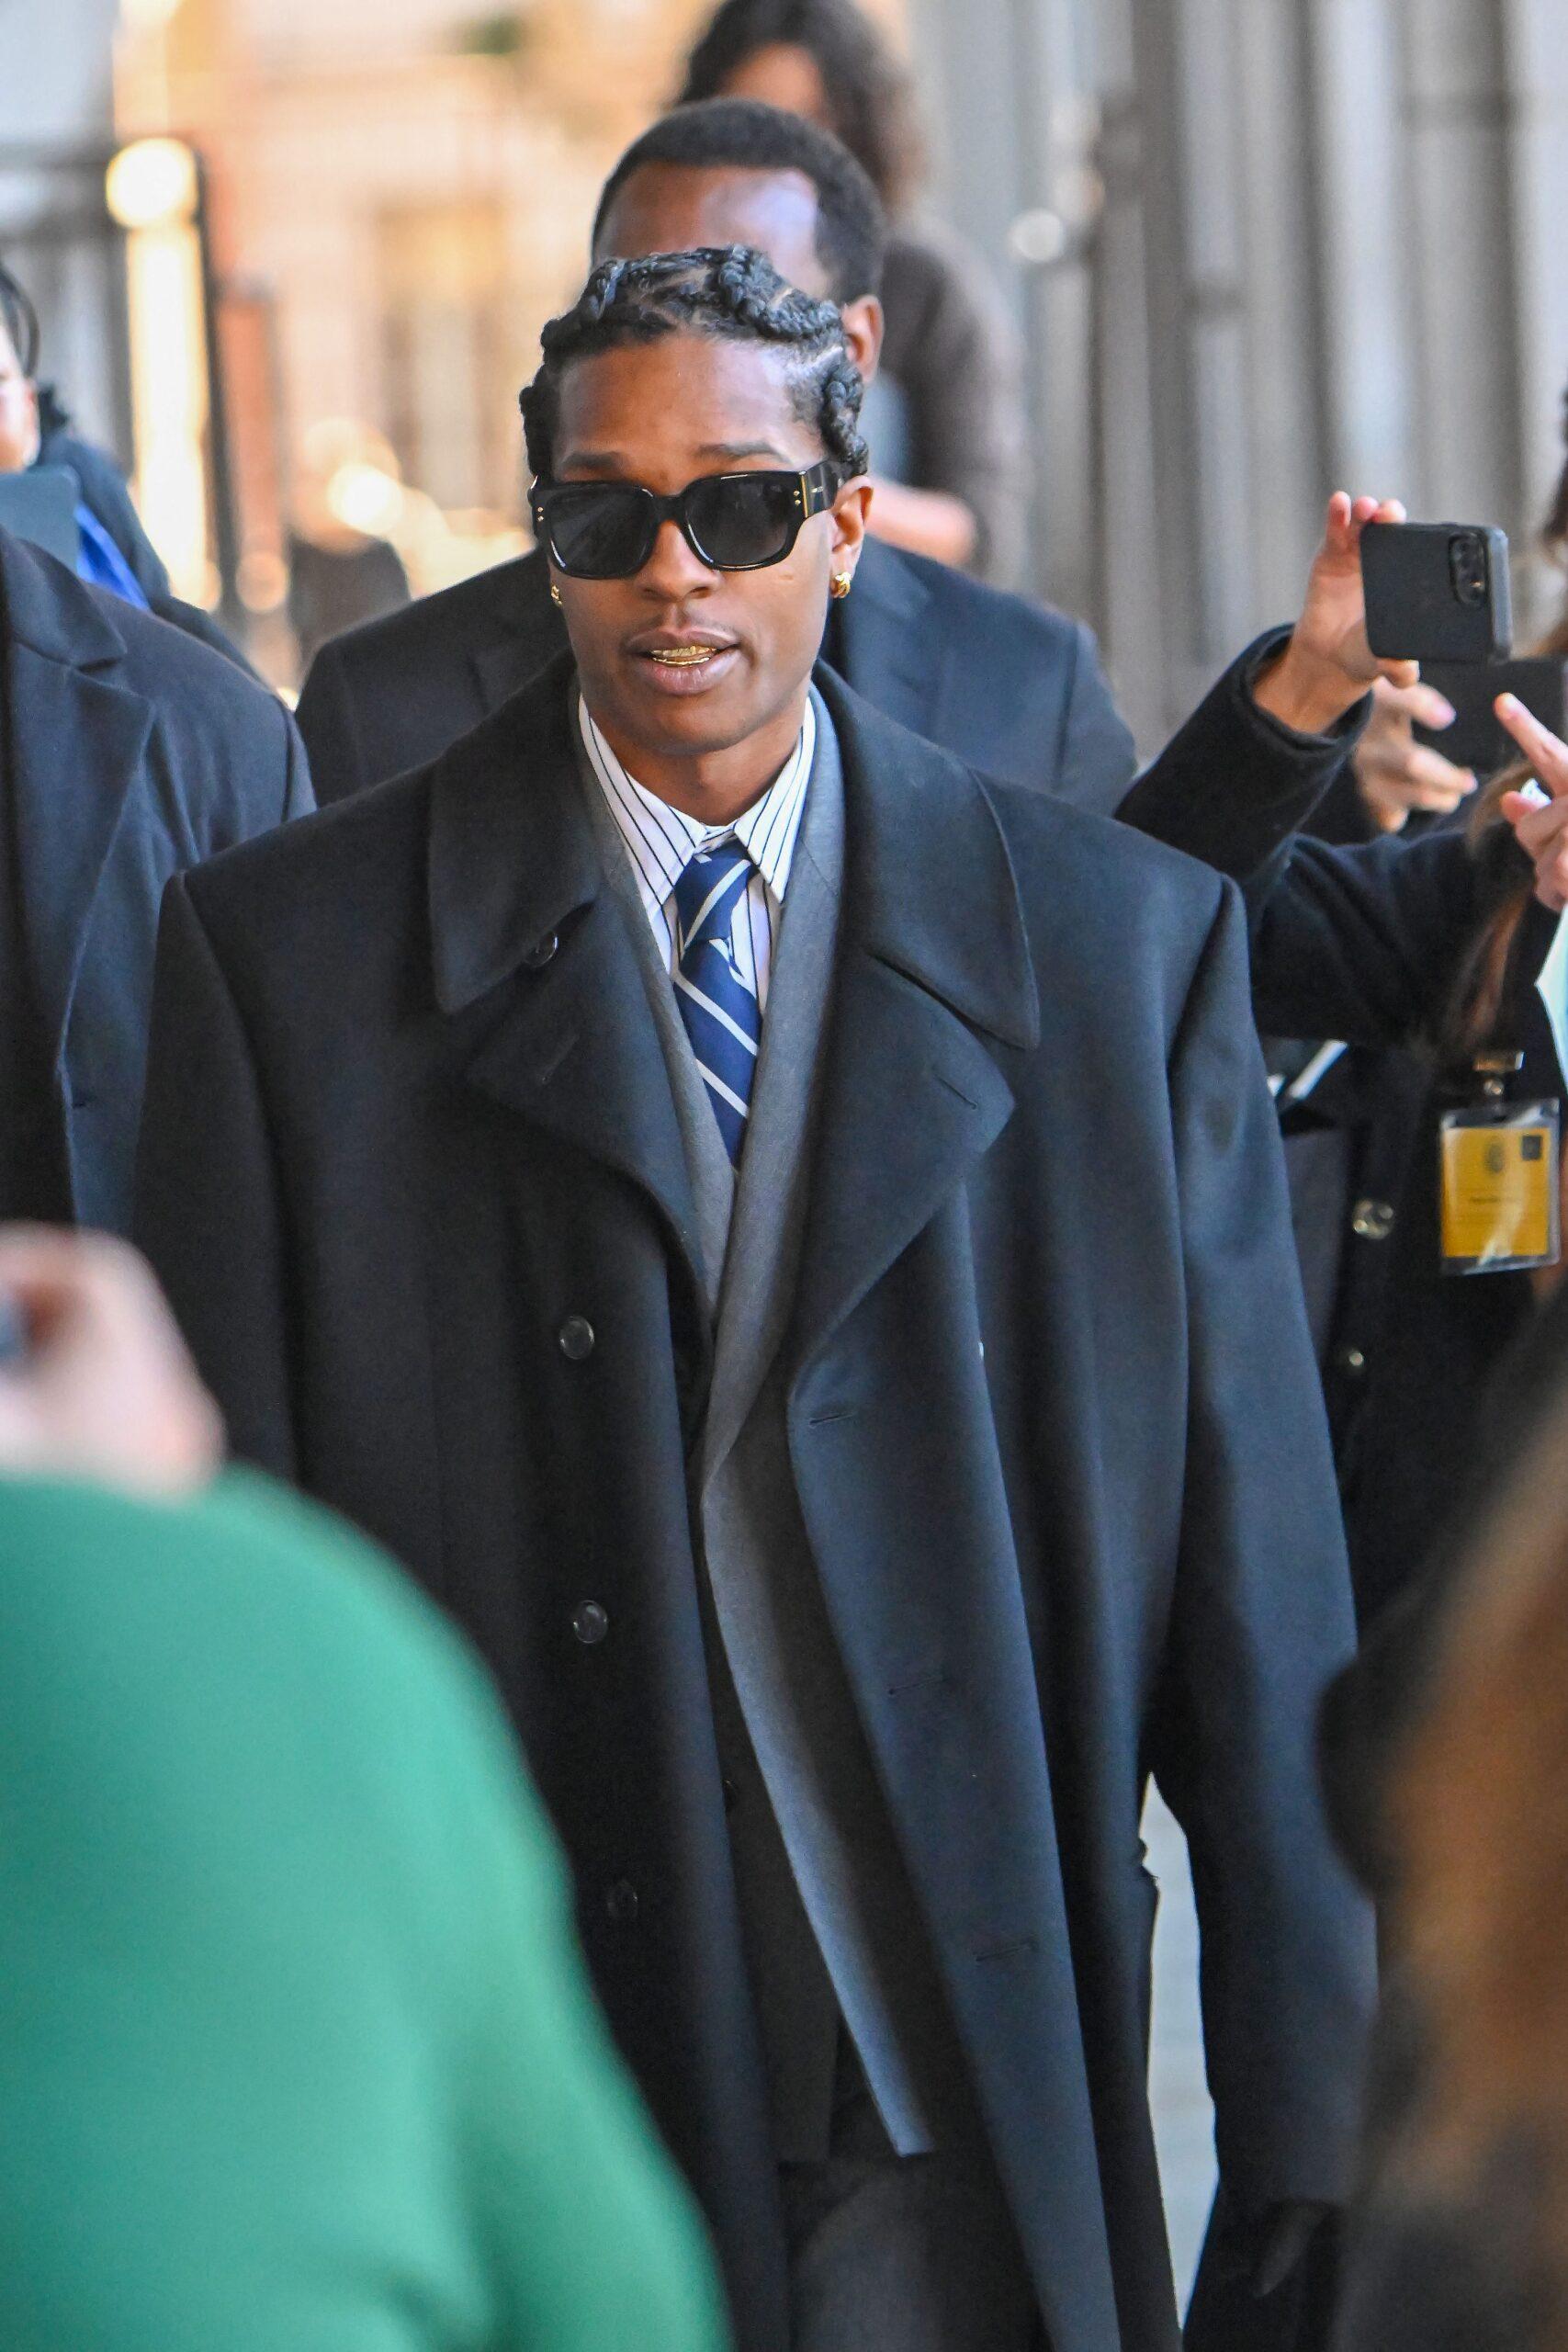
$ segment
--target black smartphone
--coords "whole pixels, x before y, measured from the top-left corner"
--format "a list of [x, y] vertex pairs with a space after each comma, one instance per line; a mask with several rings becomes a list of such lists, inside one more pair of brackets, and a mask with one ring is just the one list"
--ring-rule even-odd
[[1422, 679], [1443, 694], [1456, 710], [1455, 721], [1449, 729], [1415, 728], [1416, 739], [1483, 781], [1500, 772], [1517, 756], [1517, 748], [1494, 712], [1495, 698], [1505, 692], [1515, 695], [1543, 725], [1561, 737], [1568, 734], [1568, 663], [1561, 657], [1540, 656], [1486, 665], [1435, 663], [1423, 666]]
[[1512, 619], [1506, 534], [1495, 527], [1450, 524], [1371, 524], [1361, 533], [1360, 554], [1369, 642], [1379, 659], [1477, 663], [1503, 661], [1511, 652]]

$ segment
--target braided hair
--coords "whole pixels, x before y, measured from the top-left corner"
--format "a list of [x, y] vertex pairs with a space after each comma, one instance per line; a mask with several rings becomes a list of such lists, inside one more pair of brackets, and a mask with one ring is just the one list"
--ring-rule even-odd
[[848, 353], [839, 310], [790, 286], [759, 251], [738, 245], [608, 261], [596, 267], [573, 308], [547, 323], [541, 335], [542, 364], [520, 397], [529, 467], [537, 481], [553, 478], [560, 379], [569, 365], [611, 349], [646, 344], [675, 333], [752, 342], [784, 355], [790, 366], [795, 413], [819, 432], [827, 457], [847, 480], [867, 471], [870, 456], [858, 426], [864, 385]]

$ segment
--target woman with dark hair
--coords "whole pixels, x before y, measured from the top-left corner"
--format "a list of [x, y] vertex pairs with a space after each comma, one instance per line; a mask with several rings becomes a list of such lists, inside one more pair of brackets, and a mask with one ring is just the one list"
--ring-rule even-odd
[[836, 134], [870, 175], [892, 221], [880, 290], [886, 322], [881, 372], [867, 399], [864, 425], [880, 469], [872, 529], [897, 546], [969, 569], [1001, 585], [1015, 585], [1021, 567], [1029, 483], [1015, 340], [984, 262], [946, 230], [911, 213], [922, 175], [922, 155], [909, 77], [879, 30], [852, 0], [725, 0], [690, 54], [682, 101], [728, 96], [758, 99], [814, 120]]
[[[1392, 833], [1372, 843], [1340, 848], [1303, 835], [1310, 807], [1263, 806], [1220, 775], [1201, 804], [1175, 799], [1156, 775], [1134, 787], [1119, 814], [1242, 881], [1251, 902], [1255, 1009], [1267, 1033], [1345, 1039], [1354, 1046], [1414, 1048], [1425, 1060], [1430, 1081], [1404, 1184], [1384, 1202], [1363, 1203], [1388, 1257], [1383, 1324], [1375, 1355], [1340, 1368], [1366, 1389], [1341, 1456], [1341, 1480], [1359, 1617], [1365, 1628], [1421, 1568], [1450, 1518], [1469, 1467], [1481, 1397], [1491, 1374], [1560, 1272], [1560, 1265], [1457, 1273], [1442, 1250], [1439, 1211], [1440, 1121], [1445, 1113], [1485, 1104], [1488, 1080], [1520, 1102], [1562, 1097], [1566, 1081], [1547, 1007], [1537, 987], [1568, 890], [1568, 862], [1557, 872], [1558, 842], [1568, 805], [1568, 750], [1508, 697], [1498, 711], [1524, 756], [1483, 793], [1468, 822], [1448, 821], [1414, 839]], [[1559, 552], [1568, 492], [1566, 474], [1547, 527], [1548, 546]], [[1551, 791], [1551, 808], [1538, 808], [1520, 788], [1533, 774]], [[1540, 650], [1568, 653], [1568, 616]], [[1503, 1078], [1477, 1066], [1497, 1057], [1518, 1065]]]

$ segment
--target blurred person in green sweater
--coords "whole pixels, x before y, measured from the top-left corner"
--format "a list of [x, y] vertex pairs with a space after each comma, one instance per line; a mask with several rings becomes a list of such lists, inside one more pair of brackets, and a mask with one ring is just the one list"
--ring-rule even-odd
[[141, 1261], [115, 1243], [15, 1227], [0, 1233], [0, 1289], [21, 1340], [0, 1368], [0, 2344], [11, 2352], [719, 2352], [717, 2292], [694, 2211], [661, 2155], [592, 2004], [570, 1933], [563, 1871], [482, 1673], [436, 1612], [347, 1529], [253, 1476], [218, 1476], [222, 1432]]

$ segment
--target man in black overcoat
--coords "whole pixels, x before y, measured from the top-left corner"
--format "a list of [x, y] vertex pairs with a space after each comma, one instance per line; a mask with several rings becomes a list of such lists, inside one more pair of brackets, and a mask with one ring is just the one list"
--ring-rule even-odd
[[0, 529], [0, 1218], [83, 1223], [127, 1232], [160, 899], [169, 876], [313, 808], [303, 749], [278, 699], [229, 662], [126, 602], [86, 585], [51, 558]]
[[[1173, 2352], [1179, 2337], [1145, 2088], [1153, 1888], [1138, 1834], [1151, 1770], [1186, 1826], [1201, 1912], [1207, 2048], [1243, 2316], [1200, 2341], [1241, 2346], [1280, 2234], [1344, 2193], [1371, 1972], [1370, 1919], [1330, 1852], [1314, 1790], [1312, 1710], [1352, 1638], [1331, 1464], [1288, 1227], [1277, 1134], [1247, 1007], [1244, 922], [1230, 886], [1134, 833], [976, 772], [870, 708], [816, 659], [827, 601], [854, 594], [868, 495], [841, 322], [740, 248], [610, 266], [553, 329], [526, 408], [531, 463], [573, 650], [434, 763], [175, 883], [165, 904], [139, 1226], [240, 1448], [375, 1531], [465, 1623], [500, 1677], [572, 1860], [585, 1947], [614, 2030], [714, 2226], [743, 2352]], [[1344, 634], [1309, 611], [1271, 680], [1276, 717], [1321, 732], [1362, 687], [1312, 647]]]

